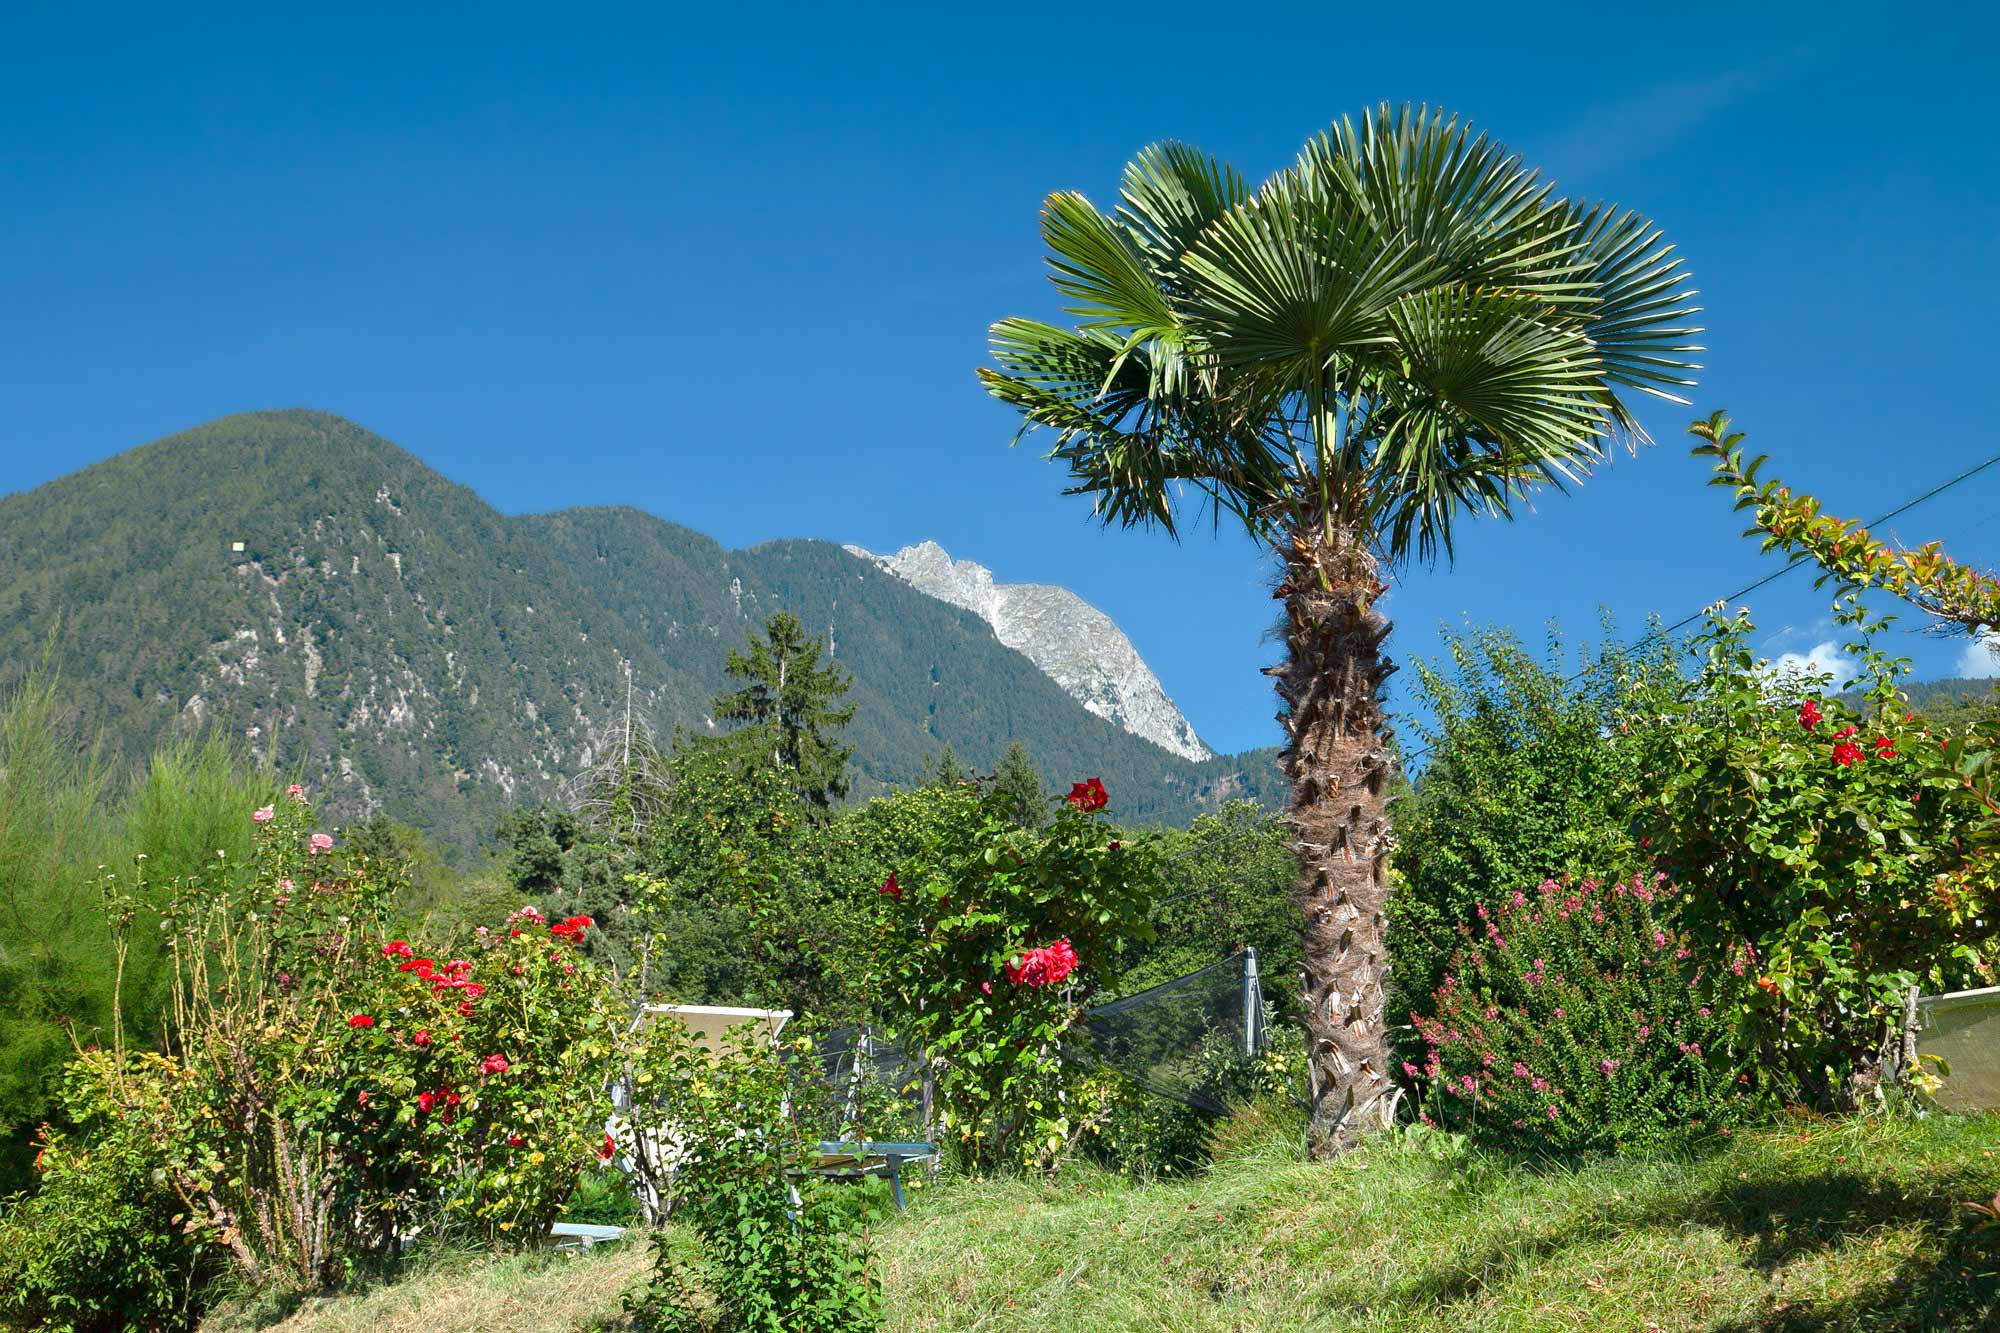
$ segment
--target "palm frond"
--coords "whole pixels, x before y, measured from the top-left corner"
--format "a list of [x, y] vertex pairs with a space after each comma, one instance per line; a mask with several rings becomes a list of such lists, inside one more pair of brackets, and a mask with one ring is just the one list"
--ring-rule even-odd
[[1255, 198], [1215, 221], [1185, 260], [1192, 282], [1189, 304], [1195, 325], [1220, 363], [1296, 389], [1315, 383], [1342, 357], [1390, 338], [1385, 316], [1397, 300], [1440, 276], [1436, 262], [1399, 235], [1381, 233], [1339, 193], [1317, 191], [1295, 171], [1268, 181]]
[[1345, 118], [1306, 144], [1295, 171], [1312, 191], [1341, 191], [1377, 234], [1395, 237], [1435, 261], [1440, 281], [1528, 289], [1555, 305], [1588, 299], [1566, 204], [1554, 195], [1552, 184], [1499, 144], [1444, 113], [1384, 103], [1357, 125]]
[[1143, 149], [1125, 169], [1117, 218], [1139, 241], [1153, 263], [1155, 280], [1169, 293], [1179, 292], [1183, 280], [1179, 262], [1216, 220], [1252, 197], [1247, 184], [1235, 169], [1184, 144], [1166, 142]]
[[1285, 476], [1282, 464], [1251, 425], [1265, 416], [1217, 398], [1178, 404], [1160, 399], [1151, 392], [1159, 378], [1146, 344], [1128, 347], [1102, 331], [1072, 331], [1032, 321], [1010, 319], [994, 324], [990, 338], [999, 370], [981, 369], [979, 378], [992, 395], [1016, 407], [1024, 417], [1023, 432], [1038, 427], [1055, 431], [1057, 441], [1045, 456], [1067, 465], [1073, 482], [1067, 493], [1092, 495], [1097, 516], [1108, 525], [1156, 524], [1172, 534], [1178, 533], [1177, 486], [1185, 486], [1236, 516], [1253, 532], [1259, 529]]
[[[1689, 401], [1673, 391], [1694, 386], [1693, 372], [1701, 367], [1691, 356], [1705, 350], [1697, 340], [1703, 330], [1692, 321], [1700, 311], [1682, 259], [1657, 226], [1641, 215], [1601, 204], [1574, 209], [1571, 225], [1580, 243], [1585, 276], [1594, 298], [1583, 322], [1603, 361], [1605, 380], [1683, 405]], [[1606, 401], [1621, 428], [1645, 436], [1614, 393]]]
[[1452, 518], [1462, 512], [1508, 515], [1514, 501], [1536, 485], [1567, 486], [1599, 461], [1610, 422], [1599, 393], [1603, 368], [1589, 339], [1568, 320], [1551, 319], [1543, 305], [1516, 294], [1453, 286], [1433, 289], [1401, 301], [1391, 317], [1397, 333], [1397, 361], [1369, 384], [1363, 433], [1375, 443], [1367, 468], [1367, 490], [1374, 499], [1385, 551], [1428, 559], [1450, 554]]

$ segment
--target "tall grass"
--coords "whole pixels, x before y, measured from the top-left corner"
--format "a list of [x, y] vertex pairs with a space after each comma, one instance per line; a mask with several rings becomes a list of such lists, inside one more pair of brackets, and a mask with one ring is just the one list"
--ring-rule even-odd
[[90, 1027], [108, 1015], [110, 980], [98, 902], [98, 867], [113, 857], [116, 839], [105, 815], [112, 774], [101, 749], [84, 741], [61, 704], [56, 680], [43, 676], [26, 681], [0, 705], [0, 1132], [6, 1136], [6, 1161], [0, 1164], [0, 1189], [16, 1187], [23, 1181], [23, 1145], [49, 1108], [47, 1081], [71, 1051], [65, 1019]]
[[[0, 698], [0, 1195], [28, 1186], [34, 1131], [53, 1113], [53, 1082], [72, 1053], [72, 1037], [88, 1045], [111, 1028], [116, 969], [103, 899], [105, 876], [138, 877], [157, 885], [188, 875], [217, 858], [245, 861], [250, 847], [249, 809], [270, 799], [274, 781], [248, 770], [218, 738], [169, 741], [143, 769], [120, 780], [106, 749], [84, 732], [54, 673], [37, 673]], [[168, 981], [157, 936], [139, 931], [128, 958], [123, 986], [128, 1035], [145, 1042], [156, 1038]]]

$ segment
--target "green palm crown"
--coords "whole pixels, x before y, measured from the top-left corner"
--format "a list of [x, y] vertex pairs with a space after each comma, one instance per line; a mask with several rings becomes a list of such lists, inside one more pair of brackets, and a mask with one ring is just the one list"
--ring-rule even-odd
[[987, 389], [1057, 437], [1053, 450], [1105, 523], [1158, 525], [1173, 533], [1187, 500], [1233, 514], [1257, 536], [1276, 536], [1309, 510], [1364, 536], [1387, 558], [1449, 556], [1456, 515], [1506, 513], [1537, 485], [1565, 486], [1599, 462], [1612, 440], [1646, 438], [1620, 394], [1630, 389], [1684, 403], [1675, 391], [1692, 384], [1696, 308], [1682, 263], [1649, 219], [1607, 205], [1571, 203], [1503, 147], [1439, 112], [1382, 106], [1357, 124], [1344, 119], [1308, 143], [1295, 163], [1252, 192], [1233, 169], [1178, 143], [1149, 147], [1125, 169], [1119, 206], [1108, 215], [1074, 192], [1050, 196], [1042, 220], [1052, 274], [1074, 328], [1009, 317], [991, 328], [996, 367], [978, 372]]

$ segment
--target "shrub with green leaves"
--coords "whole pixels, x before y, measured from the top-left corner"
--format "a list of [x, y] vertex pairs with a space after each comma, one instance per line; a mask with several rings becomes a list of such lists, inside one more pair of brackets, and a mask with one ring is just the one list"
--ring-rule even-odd
[[1101, 784], [1093, 779], [1075, 785], [1045, 829], [1023, 828], [1004, 792], [982, 797], [976, 822], [945, 829], [937, 842], [881, 884], [882, 928], [877, 954], [885, 1003], [901, 1041], [924, 1053], [935, 1075], [942, 1131], [972, 1170], [986, 1172], [1007, 1165], [1051, 1166], [1072, 1144], [1080, 1123], [1072, 1094], [1085, 1069], [1064, 1057], [1065, 1040], [1093, 989], [1114, 972], [1125, 941], [1151, 938], [1150, 908], [1160, 888], [1159, 860], [1151, 841], [1111, 838], [1100, 816], [1109, 800]]
[[1085, 1143], [1092, 1158], [1124, 1174], [1143, 1178], [1184, 1177], [1200, 1172], [1211, 1160], [1213, 1140], [1220, 1122], [1258, 1100], [1296, 1095], [1304, 1084], [1304, 1029], [1289, 1024], [1269, 1028], [1269, 1046], [1257, 1054], [1245, 1054], [1234, 1034], [1215, 1030], [1182, 1057], [1173, 1073], [1186, 1099], [1172, 1099], [1108, 1070], [1088, 1081], [1079, 1100], [1088, 1106], [1094, 1098], [1101, 1107]]
[[1606, 624], [1606, 646], [1581, 655], [1572, 671], [1561, 640], [1551, 635], [1546, 656], [1538, 659], [1511, 631], [1491, 626], [1444, 634], [1448, 660], [1417, 664], [1415, 732], [1426, 754], [1412, 793], [1392, 807], [1398, 845], [1392, 864], [1398, 883], [1390, 901], [1392, 980], [1407, 1006], [1420, 1004], [1436, 989], [1475, 900], [1497, 885], [1528, 885], [1550, 877], [1577, 877], [1632, 863], [1631, 807], [1641, 754], [1621, 725], [1635, 700], [1679, 681], [1678, 650], [1662, 636], [1621, 647]]
[[1475, 906], [1478, 930], [1465, 929], [1442, 984], [1414, 1023], [1425, 1046], [1422, 1068], [1407, 1062], [1402, 1071], [1423, 1089], [1422, 1118], [1505, 1146], [1550, 1153], [1656, 1146], [1719, 1131], [1748, 1113], [1761, 1086], [1752, 1070], [1730, 1054], [1731, 1021], [1709, 1000], [1691, 955], [1667, 926], [1676, 894], [1660, 877], [1636, 876], [1625, 881], [1552, 881]]
[[133, 1071], [120, 1069], [111, 1052], [87, 1051], [65, 1072], [59, 1103], [71, 1130], [45, 1130], [36, 1161], [38, 1190], [0, 1205], [0, 1323], [11, 1328], [88, 1333], [155, 1333], [194, 1328], [202, 1312], [204, 1285], [220, 1268], [218, 1248], [190, 1243], [183, 1235], [183, 1201], [158, 1177], [156, 1121], [127, 1112], [106, 1090]]
[[604, 974], [579, 951], [593, 923], [583, 915], [550, 922], [531, 906], [513, 913], [499, 929], [479, 928], [464, 958], [433, 959], [404, 939], [381, 942], [378, 959], [351, 992], [347, 1034], [331, 1051], [326, 1083], [339, 1090], [335, 1122], [364, 1179], [384, 1183], [366, 1202], [405, 1214], [426, 1213], [492, 1241], [532, 1245], [547, 1233], [586, 1168], [608, 1156], [609, 1071], [626, 1014]]
[[[811, 1084], [792, 1078], [792, 1067], [811, 1060], [803, 1047], [763, 1045], [747, 1028], [715, 1053], [693, 1043], [677, 1022], [663, 1020], [627, 1049], [632, 1083], [637, 1093], [627, 1137], [633, 1147], [657, 1146], [672, 1160], [660, 1183], [669, 1189], [676, 1230], [655, 1235], [653, 1282], [626, 1303], [637, 1326], [652, 1333], [858, 1333], [880, 1327], [879, 1283], [868, 1268], [865, 1236], [832, 1184], [807, 1173], [818, 1138]], [[697, 1238], [692, 1250], [683, 1241], [682, 1230]]]
[[178, 986], [169, 1054], [82, 1062], [120, 1123], [145, 1124], [154, 1177], [179, 1198], [189, 1237], [227, 1252], [247, 1285], [277, 1291], [313, 1291], [348, 1274], [362, 1256], [393, 1252], [413, 1231], [469, 1230], [490, 1241], [538, 1244], [586, 1165], [607, 1156], [608, 1073], [624, 1014], [604, 975], [577, 950], [591, 923], [582, 916], [551, 923], [527, 907], [498, 929], [481, 929], [459, 958], [389, 935], [381, 912], [396, 890], [316, 827], [302, 789], [238, 817], [257, 831], [247, 864], [218, 856], [201, 872], [164, 887], [107, 881], [120, 944], [153, 901], [160, 909]]
[[1659, 868], [1684, 889], [1680, 920], [1709, 977], [1739, 976], [1751, 984], [1723, 1000], [1745, 1046], [1790, 1082], [1787, 1091], [1822, 1109], [1848, 1108], [1899, 1070], [1908, 992], [1992, 984], [1991, 964], [2000, 934], [2000, 814], [1992, 755], [2000, 730], [1989, 722], [1955, 734], [1937, 733], [1907, 708], [1896, 686], [1909, 667], [1874, 646], [1887, 620], [1869, 616], [1851, 588], [1836, 601], [1837, 622], [1851, 630], [1862, 695], [1856, 707], [1842, 700], [1825, 674], [1780, 673], [1753, 654], [1748, 612], [1714, 608], [1696, 645], [1704, 666], [1694, 689], [1642, 715], [1635, 724], [1650, 731], [1650, 759], [1638, 825]]

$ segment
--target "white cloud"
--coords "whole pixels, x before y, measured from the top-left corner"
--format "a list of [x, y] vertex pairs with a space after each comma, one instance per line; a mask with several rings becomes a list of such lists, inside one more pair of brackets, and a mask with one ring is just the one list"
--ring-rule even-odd
[[1856, 674], [1859, 665], [1856, 659], [1844, 652], [1833, 641], [1821, 641], [1803, 653], [1795, 652], [1784, 652], [1771, 663], [1773, 674], [1780, 677], [1810, 673], [1814, 675], [1832, 675], [1835, 688], [1842, 686]]
[[1958, 674], [1964, 677], [1989, 679], [2000, 678], [2000, 633], [1990, 630], [1982, 630], [1965, 648], [1958, 662]]

